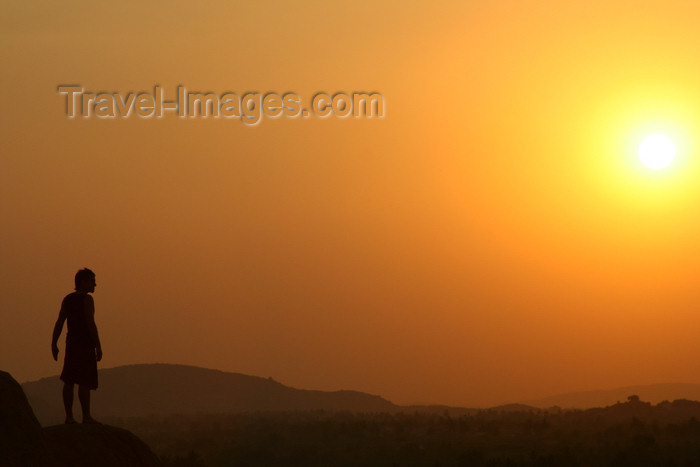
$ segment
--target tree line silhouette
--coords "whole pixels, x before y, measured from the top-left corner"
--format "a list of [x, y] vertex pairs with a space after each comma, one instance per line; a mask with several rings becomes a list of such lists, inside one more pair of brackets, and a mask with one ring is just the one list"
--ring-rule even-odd
[[631, 396], [628, 401], [607, 408], [583, 410], [530, 410], [508, 411], [493, 409], [455, 416], [448, 413], [361, 413], [317, 411], [266, 412], [115, 419], [111, 422], [134, 431], [157, 452], [166, 466], [179, 467], [236, 466], [485, 466], [494, 467], [517, 466], [700, 466], [700, 403], [683, 400], [652, 405]]

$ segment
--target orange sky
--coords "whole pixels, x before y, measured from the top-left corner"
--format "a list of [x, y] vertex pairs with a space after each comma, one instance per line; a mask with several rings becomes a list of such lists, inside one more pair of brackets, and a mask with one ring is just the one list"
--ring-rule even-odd
[[[696, 160], [700, 119], [700, 39], [698, 2], [583, 1], [288, 2], [264, 0], [250, 3], [217, 1], [192, 5], [185, 2], [4, 2], [0, 9], [0, 133], [0, 367], [23, 382], [61, 372], [50, 356], [50, 335], [63, 296], [71, 291], [76, 269], [88, 266], [97, 273], [96, 318], [104, 347], [103, 367], [150, 362], [183, 363], [274, 378], [290, 386], [327, 390], [354, 389], [382, 395], [397, 403], [423, 402], [480, 406], [530, 399], [563, 392], [663, 382], [700, 382], [700, 319], [695, 281], [700, 257], [700, 166]], [[217, 92], [294, 91], [306, 99], [318, 91], [379, 91], [386, 100], [384, 119], [266, 119], [252, 128], [230, 120], [132, 119], [67, 119], [57, 85], [77, 83], [93, 91], [148, 91], [157, 83], [172, 95], [177, 85]], [[659, 174], [641, 168], [633, 156], [642, 134], [666, 131], [678, 145], [678, 162]]]

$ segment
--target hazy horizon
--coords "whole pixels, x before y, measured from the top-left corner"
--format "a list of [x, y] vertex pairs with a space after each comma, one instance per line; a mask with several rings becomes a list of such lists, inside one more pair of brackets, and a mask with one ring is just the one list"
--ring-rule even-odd
[[[695, 271], [700, 263], [700, 167], [697, 150], [700, 121], [698, 2], [559, 2], [554, 0], [489, 2], [277, 2], [233, 3], [217, 0], [195, 10], [186, 2], [96, 4], [73, 0], [66, 3], [5, 2], [0, 8], [2, 75], [0, 128], [0, 367], [22, 382], [60, 373], [65, 333], [61, 338], [58, 364], [50, 356], [51, 333], [63, 297], [72, 291], [75, 271], [86, 266], [96, 272], [95, 309], [104, 355], [100, 367], [159, 361], [272, 377], [292, 387], [325, 390], [349, 388], [403, 403], [422, 401], [458, 406], [487, 406], [578, 391], [678, 381], [700, 384], [700, 319]], [[178, 85], [205, 93], [294, 92], [306, 99], [318, 92], [380, 92], [386, 105], [383, 118], [264, 118], [255, 126], [224, 118], [68, 118], [59, 85], [79, 85], [98, 94], [152, 91], [157, 84], [172, 98]], [[675, 142], [678, 157], [668, 169], [655, 171], [642, 166], [636, 153], [643, 135], [662, 132]]]
[[[488, 405], [476, 405], [472, 404], [454, 405], [446, 404], [440, 401], [399, 401], [393, 400], [381, 394], [366, 393], [381, 397], [398, 406], [425, 406], [440, 405], [478, 409], [484, 409], [513, 404], [524, 404], [542, 408], [548, 408], [555, 405], [561, 406], [560, 401], [565, 400], [577, 400], [576, 404], [568, 405], [564, 404], [563, 408], [579, 408], [602, 407], [614, 403], [609, 395], [617, 392], [617, 401], [624, 401], [636, 391], [635, 395], [641, 391], [640, 400], [654, 404], [666, 400], [687, 399], [700, 401], [700, 384], [680, 382], [664, 382], [645, 385], [635, 385], [610, 388], [600, 388], [583, 391], [574, 391], [563, 393], [549, 394], [529, 399], [505, 400]], [[226, 371], [215, 368], [209, 368], [193, 365], [185, 365], [174, 363], [152, 362], [150, 363], [135, 363], [103, 368], [99, 370], [120, 369], [126, 367], [161, 365], [179, 367], [185, 367], [232, 374], [239, 374], [264, 379], [271, 379], [289, 388], [315, 391], [320, 389], [312, 387], [296, 387], [279, 380], [272, 375], [245, 374], [234, 371]], [[44, 379], [57, 378], [60, 374], [53, 374], [34, 379], [20, 382], [20, 384], [35, 383]], [[356, 391], [355, 388], [348, 387], [324, 389], [329, 392], [342, 391]], [[550, 404], [546, 401], [556, 401]]]

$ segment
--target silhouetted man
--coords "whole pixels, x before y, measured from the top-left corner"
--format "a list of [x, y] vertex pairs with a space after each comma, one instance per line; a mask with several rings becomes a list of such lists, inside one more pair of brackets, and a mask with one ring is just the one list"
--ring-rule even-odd
[[54, 328], [52, 342], [52, 353], [55, 361], [59, 352], [57, 342], [62, 330], [64, 323], [67, 319], [67, 335], [63, 370], [60, 379], [64, 382], [63, 393], [63, 399], [66, 416], [65, 424], [76, 423], [72, 411], [75, 383], [79, 386], [78, 394], [83, 414], [83, 423], [97, 423], [90, 415], [90, 390], [97, 389], [97, 363], [102, 357], [102, 351], [94, 318], [94, 301], [90, 293], [94, 292], [96, 284], [94, 272], [86, 268], [77, 272], [75, 279], [75, 287], [76, 291], [69, 294], [63, 299], [59, 315]]

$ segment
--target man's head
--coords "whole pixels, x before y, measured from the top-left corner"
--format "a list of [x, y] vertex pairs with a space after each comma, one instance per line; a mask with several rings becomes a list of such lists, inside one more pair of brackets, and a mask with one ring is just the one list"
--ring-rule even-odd
[[83, 290], [87, 292], [94, 292], [96, 284], [95, 279], [95, 273], [87, 268], [85, 268], [78, 271], [75, 276], [75, 290]]

